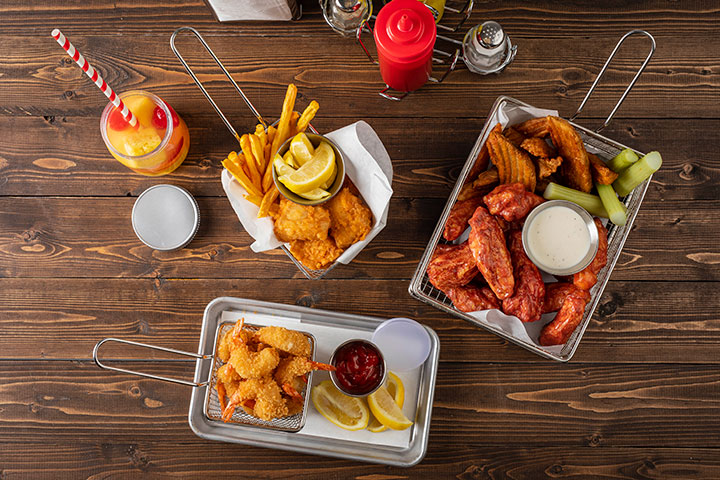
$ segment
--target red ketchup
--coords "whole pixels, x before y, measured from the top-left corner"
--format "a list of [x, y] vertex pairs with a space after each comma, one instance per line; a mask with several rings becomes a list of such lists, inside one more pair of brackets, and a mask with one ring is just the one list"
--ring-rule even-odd
[[333, 355], [332, 364], [337, 368], [333, 373], [338, 388], [349, 395], [364, 395], [372, 393], [384, 379], [384, 362], [380, 351], [372, 343], [362, 340], [354, 340], [340, 346]]

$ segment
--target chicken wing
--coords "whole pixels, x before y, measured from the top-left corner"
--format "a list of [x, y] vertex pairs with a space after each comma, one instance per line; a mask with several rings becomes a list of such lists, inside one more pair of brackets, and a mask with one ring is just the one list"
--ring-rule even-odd
[[506, 221], [511, 222], [524, 219], [527, 214], [535, 207], [544, 202], [544, 199], [534, 193], [527, 191], [521, 183], [512, 183], [498, 186], [483, 198], [486, 205], [490, 213], [501, 217]]
[[273, 214], [274, 224], [274, 231], [276, 236], [280, 241], [287, 242], [299, 240], [316, 240], [321, 241], [327, 239], [331, 221], [330, 214], [327, 209], [322, 206], [306, 206], [295, 203], [284, 198], [281, 198], [278, 210]]
[[572, 283], [562, 282], [553, 282], [545, 285], [545, 297], [543, 309], [543, 313], [557, 312], [561, 307], [566, 297], [572, 292], [577, 289]]
[[502, 300], [512, 295], [515, 287], [512, 264], [503, 233], [497, 221], [484, 207], [480, 206], [476, 210], [469, 222], [471, 229], [468, 243], [479, 270], [496, 296]]
[[363, 202], [360, 198], [352, 193], [349, 188], [344, 187], [337, 195], [327, 202], [327, 208], [329, 212], [331, 220], [330, 233], [333, 237], [338, 248], [344, 249], [357, 242], [363, 240], [371, 229], [373, 220], [371, 211]]
[[589, 290], [597, 283], [597, 275], [607, 263], [607, 252], [608, 246], [607, 231], [597, 216], [594, 220], [598, 230], [599, 240], [598, 251], [590, 264], [585, 269], [573, 275], [573, 284], [580, 289], [585, 290]]
[[524, 322], [533, 322], [541, 319], [545, 296], [545, 286], [538, 268], [532, 263], [525, 253], [522, 242], [522, 231], [514, 230], [508, 235], [509, 247], [514, 269], [515, 289], [513, 295], [503, 300], [502, 309], [504, 313], [515, 316]]
[[490, 288], [486, 287], [479, 287], [471, 284], [464, 286], [451, 288], [445, 293], [456, 308], [463, 312], [469, 312], [494, 309], [500, 309], [500, 302]]
[[[447, 245], [436, 251], [428, 266], [427, 272], [429, 280], [435, 287], [446, 293], [450, 288], [465, 285], [471, 281], [478, 273], [474, 258], [467, 241], [460, 245]], [[442, 246], [438, 245], [438, 249]]]
[[566, 343], [569, 338], [582, 320], [585, 308], [591, 297], [589, 293], [585, 290], [575, 289], [566, 296], [560, 309], [553, 321], [543, 327], [540, 334], [539, 339], [540, 345], [545, 346], [560, 345]]
[[483, 201], [482, 197], [472, 197], [466, 200], [456, 202], [453, 206], [446, 222], [443, 237], [448, 241], [454, 241], [465, 231], [468, 226], [468, 221], [478, 206], [482, 205]]

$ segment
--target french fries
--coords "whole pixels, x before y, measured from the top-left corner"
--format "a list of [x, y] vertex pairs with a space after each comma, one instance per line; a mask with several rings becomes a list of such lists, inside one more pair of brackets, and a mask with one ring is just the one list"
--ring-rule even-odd
[[593, 186], [588, 155], [581, 137], [568, 121], [558, 117], [548, 115], [547, 120], [552, 141], [559, 153], [564, 159], [561, 166], [561, 174], [568, 186], [586, 193], [590, 192]]
[[598, 157], [594, 154], [588, 153], [588, 157], [590, 161], [590, 165], [593, 179], [596, 184], [605, 185], [611, 185], [618, 177], [618, 173], [613, 171]]
[[236, 180], [247, 192], [244, 198], [259, 207], [258, 218], [268, 216], [272, 206], [278, 198], [279, 192], [273, 183], [272, 174], [272, 160], [282, 144], [297, 133], [304, 132], [320, 107], [316, 101], [312, 101], [301, 114], [294, 110], [297, 91], [296, 85], [290, 84], [287, 89], [279, 121], [276, 126], [257, 125], [254, 132], [242, 135], [239, 139], [241, 153], [231, 152], [222, 164], [233, 176]]
[[549, 127], [548, 117], [540, 117], [532, 119], [526, 121], [513, 127], [515, 129], [527, 137], [533, 137], [544, 138], [548, 136], [550, 132]]
[[522, 148], [535, 157], [544, 158], [551, 158], [556, 156], [557, 154], [556, 150], [547, 143], [544, 139], [534, 137], [532, 138], [528, 138], [521, 142], [520, 147]]
[[504, 136], [497, 127], [490, 134], [487, 141], [490, 157], [496, 167], [497, 167], [499, 180], [501, 184], [515, 183], [522, 183], [526, 189], [531, 192], [535, 191], [536, 181], [536, 176], [535, 167], [527, 153], [517, 147]]

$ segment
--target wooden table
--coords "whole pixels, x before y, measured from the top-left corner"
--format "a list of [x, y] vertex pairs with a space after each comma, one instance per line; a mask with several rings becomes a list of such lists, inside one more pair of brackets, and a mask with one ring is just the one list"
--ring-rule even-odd
[[[314, 1], [308, 2], [301, 22], [219, 24], [200, 0], [135, 2], [5, 0], [0, 7], [0, 331], [0, 478], [46, 477], [327, 478], [395, 479], [400, 478], [720, 478], [720, 349], [718, 244], [720, 147], [720, 8], [712, 1], [480, 1], [467, 27], [492, 18], [504, 26], [520, 50], [512, 66], [499, 76], [480, 77], [461, 69], [440, 85], [429, 85], [400, 103], [379, 98], [380, 75], [353, 41], [340, 38], [326, 26]], [[455, 180], [495, 98], [504, 94], [571, 116], [620, 35], [633, 28], [648, 29], [658, 41], [656, 56], [604, 135], [642, 151], [661, 150], [665, 163], [651, 184], [642, 209], [598, 309], [573, 360], [567, 364], [550, 362], [408, 296], [407, 285]], [[187, 426], [188, 388], [99, 370], [91, 360], [92, 346], [108, 335], [195, 351], [204, 307], [212, 298], [226, 295], [385, 317], [410, 316], [436, 329], [441, 339], [441, 357], [427, 457], [411, 470], [201, 440]], [[297, 84], [301, 105], [316, 98], [322, 106], [314, 126], [326, 132], [363, 118], [378, 132], [392, 158], [395, 175], [388, 227], [349, 265], [337, 268], [323, 281], [306, 281], [282, 251], [255, 255], [220, 186], [221, 158], [238, 146], [169, 49], [169, 35], [182, 24], [197, 27], [264, 115], [277, 116], [286, 84]], [[164, 97], [189, 124], [192, 146], [187, 161], [172, 175], [158, 179], [136, 175], [108, 156], [97, 127], [105, 100], [48, 34], [58, 26], [118, 90], [145, 89]], [[203, 216], [200, 231], [188, 248], [166, 254], [143, 247], [130, 228], [133, 201], [146, 187], [165, 182], [185, 187], [197, 198]], [[579, 122], [589, 127], [599, 126], [646, 53], [646, 38], [630, 39]], [[188, 54], [241, 131], [252, 126], [250, 113], [205, 56]], [[154, 359], [145, 351], [119, 350], [114, 353], [156, 373], [190, 377], [194, 363]]]

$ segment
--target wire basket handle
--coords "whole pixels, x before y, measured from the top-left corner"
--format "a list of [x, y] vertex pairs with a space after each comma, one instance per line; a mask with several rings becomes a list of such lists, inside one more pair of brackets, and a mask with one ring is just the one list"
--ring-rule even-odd
[[176, 37], [182, 32], [189, 32], [196, 37], [225, 75], [243, 99], [246, 104], [261, 124], [267, 128], [267, 124], [255, 107], [237, 84], [230, 74], [211, 49], [197, 30], [191, 27], [180, 27], [173, 32], [170, 39], [171, 49], [180, 61], [188, 73], [214, 108], [234, 137], [239, 141], [240, 137], [237, 132], [226, 117], [200, 81], [178, 50], [175, 44]]
[[198, 382], [190, 381], [161, 376], [110, 366], [105, 364], [100, 361], [98, 353], [100, 348], [104, 343], [111, 342], [115, 342], [137, 346], [177, 354], [177, 355], [188, 356], [203, 360], [213, 358], [213, 355], [204, 355], [163, 347], [157, 346], [126, 340], [114, 338], [105, 338], [97, 343], [93, 350], [93, 359], [97, 366], [103, 369], [110, 370], [143, 377], [158, 380], [195, 387], [199, 387], [207, 385], [210, 381]]
[[572, 121], [580, 114], [606, 70], [622, 44], [630, 36], [636, 34], [641, 34], [647, 36], [651, 41], [651, 49], [645, 60], [613, 109], [601, 127], [596, 130], [598, 133], [608, 125], [638, 79], [645, 69], [654, 53], [656, 47], [656, 43], [654, 37], [646, 31], [642, 30], [632, 30], [625, 34], [618, 42], [591, 86], [574, 115], [569, 119]]

